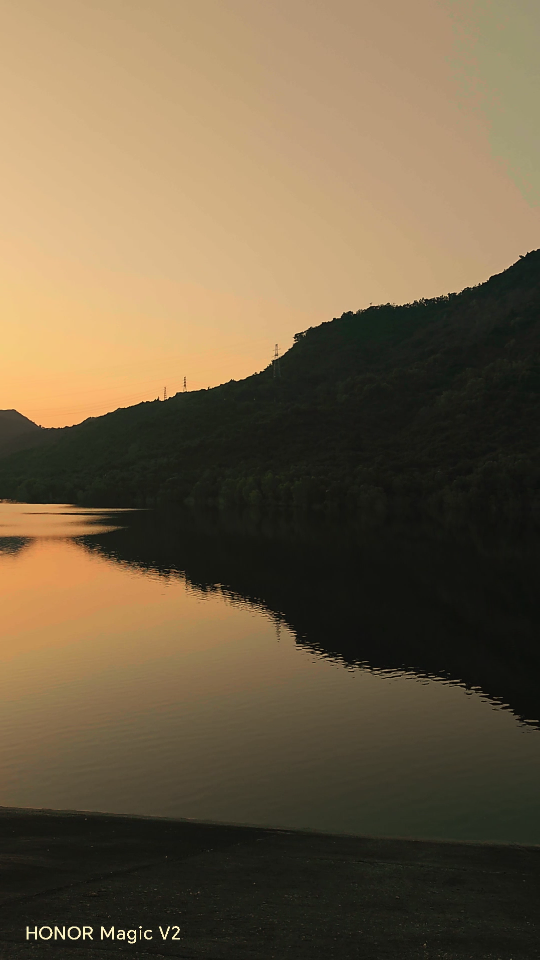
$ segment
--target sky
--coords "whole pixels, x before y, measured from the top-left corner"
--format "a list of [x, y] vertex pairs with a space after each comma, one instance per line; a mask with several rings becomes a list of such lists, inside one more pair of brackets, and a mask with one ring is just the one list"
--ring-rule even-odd
[[539, 77], [540, 5], [534, 0], [328, 0], [23, 0], [0, 0], [0, 116], [3, 143], [0, 159], [0, 409], [16, 409], [43, 426], [62, 426], [167, 393], [205, 388], [266, 368], [278, 342], [281, 353], [290, 347], [294, 333], [374, 302], [409, 302], [478, 284], [540, 246], [540, 142]]

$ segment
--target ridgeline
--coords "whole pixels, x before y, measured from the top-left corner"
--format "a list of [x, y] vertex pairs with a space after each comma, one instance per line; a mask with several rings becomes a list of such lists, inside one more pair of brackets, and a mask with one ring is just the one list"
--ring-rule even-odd
[[43, 429], [36, 424], [13, 409], [9, 410], [0, 410], [0, 456], [6, 456], [13, 452], [37, 445], [47, 440], [49, 431]]
[[244, 380], [126, 408], [63, 430], [46, 431], [48, 442], [0, 460], [0, 498], [34, 502], [71, 502], [95, 506], [150, 506], [172, 502], [224, 508], [254, 507], [273, 510], [312, 510], [357, 518], [368, 526], [388, 518], [415, 519], [427, 516], [449, 526], [467, 524], [471, 519], [516, 525], [540, 523], [540, 253], [540, 249], [520, 258], [512, 267], [472, 289], [402, 306], [387, 304], [344, 315], [296, 335], [294, 345], [281, 359], [279, 378], [271, 367]]

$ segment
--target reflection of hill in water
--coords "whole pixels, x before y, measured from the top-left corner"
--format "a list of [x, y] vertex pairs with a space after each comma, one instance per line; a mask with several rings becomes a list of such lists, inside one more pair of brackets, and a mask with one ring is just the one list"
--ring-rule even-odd
[[479, 689], [492, 700], [507, 705], [520, 717], [534, 722], [540, 719], [538, 626], [540, 622], [540, 604], [537, 591], [539, 549], [481, 551], [471, 543], [460, 545], [382, 533], [360, 544], [354, 535], [310, 528], [305, 531], [285, 525], [260, 524], [205, 517], [139, 514], [127, 528], [85, 541], [87, 547], [115, 560], [166, 574], [180, 570], [191, 584], [204, 591], [219, 585], [226, 591], [267, 608], [291, 627], [299, 643], [322, 656], [336, 658], [348, 665], [363, 664], [377, 670], [405, 669], [420, 675], [432, 675]]
[[4, 537], [0, 536], [0, 554], [8, 554], [12, 555], [17, 554], [26, 548], [31, 542], [31, 538], [21, 537]]

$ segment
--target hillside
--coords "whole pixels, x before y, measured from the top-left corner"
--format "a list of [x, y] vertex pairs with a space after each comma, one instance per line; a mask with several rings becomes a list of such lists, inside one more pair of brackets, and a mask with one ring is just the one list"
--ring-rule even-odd
[[0, 410], [0, 456], [5, 456], [19, 450], [38, 445], [42, 443], [47, 432], [32, 421], [22, 415], [17, 410]]
[[279, 509], [317, 509], [351, 513], [370, 524], [388, 515], [411, 517], [427, 514], [446, 523], [462, 523], [474, 516], [520, 523], [540, 520], [540, 250], [528, 254], [504, 272], [462, 292], [402, 306], [387, 304], [348, 314], [296, 335], [293, 347], [281, 358], [281, 377], [274, 377], [271, 367], [244, 380], [123, 409], [59, 432], [46, 447], [15, 454], [0, 462], [0, 497], [26, 500], [64, 500], [96, 505], [139, 505], [170, 501], [231, 506], [251, 505]]

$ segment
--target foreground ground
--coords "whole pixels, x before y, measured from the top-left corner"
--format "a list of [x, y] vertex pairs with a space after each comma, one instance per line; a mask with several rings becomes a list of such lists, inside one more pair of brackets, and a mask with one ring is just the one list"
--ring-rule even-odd
[[[434, 960], [532, 960], [540, 957], [539, 937], [540, 847], [480, 845], [325, 835], [177, 821], [0, 808], [0, 959], [106, 960], [109, 954], [134, 958], [175, 957], [187, 960], [319, 960], [383, 960], [387, 958]], [[52, 932], [51, 940], [33, 939], [36, 928], [46, 937]]]

